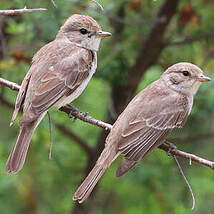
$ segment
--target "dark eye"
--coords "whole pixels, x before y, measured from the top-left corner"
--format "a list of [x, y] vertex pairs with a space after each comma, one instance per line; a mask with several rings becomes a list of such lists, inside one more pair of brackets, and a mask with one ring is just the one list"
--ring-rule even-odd
[[183, 71], [183, 75], [186, 76], [190, 76], [190, 73], [187, 71]]
[[80, 28], [80, 33], [83, 34], [87, 34], [88, 32], [86, 29], [82, 28], [81, 30]]

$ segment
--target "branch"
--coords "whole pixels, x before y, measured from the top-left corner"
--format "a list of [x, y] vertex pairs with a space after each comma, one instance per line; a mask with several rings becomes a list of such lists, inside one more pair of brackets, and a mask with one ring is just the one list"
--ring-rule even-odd
[[42, 11], [46, 11], [47, 10], [46, 8], [42, 8], [28, 9], [26, 7], [22, 9], [6, 10], [0, 10], [0, 15], [17, 15], [36, 12]]
[[64, 106], [59, 109], [59, 110], [64, 112], [68, 114], [69, 116], [72, 115], [74, 117], [79, 119], [83, 121], [91, 124], [102, 128], [106, 130], [111, 130], [112, 127], [113, 126], [100, 120], [98, 120], [88, 115], [86, 115], [86, 114], [75, 110], [74, 112], [73, 109], [71, 109], [69, 105], [66, 106]]
[[[195, 162], [206, 166], [212, 168], [210, 169], [214, 169], [214, 162], [207, 160], [192, 154], [181, 151], [176, 148], [171, 149], [171, 147], [170, 146], [166, 144], [162, 144], [159, 148], [165, 151], [177, 156], [188, 159]], [[96, 119], [83, 113], [71, 110], [69, 106], [65, 106], [60, 109], [60, 111], [62, 111], [70, 115], [70, 114], [79, 119], [83, 121], [102, 128], [106, 130], [111, 130], [112, 126], [112, 125], [109, 124]], [[13, 90], [17, 90], [21, 87], [15, 83], [5, 80], [1, 78], [0, 84], [2, 84], [12, 89]], [[62, 126], [58, 124], [57, 126], [60, 127], [61, 131], [66, 132], [66, 134], [70, 135], [73, 137], [71, 138], [78, 137], [73, 135], [67, 128]], [[80, 139], [78, 139], [79, 144], [86, 150], [91, 151], [91, 148], [84, 142]], [[81, 140], [81, 144], [80, 142]]]
[[2, 78], [0, 78], [0, 84], [10, 88], [10, 89], [14, 90], [19, 91], [20, 87], [19, 85], [13, 82], [6, 80]]
[[170, 154], [184, 158], [206, 166], [212, 168], [210, 169], [214, 169], [214, 162], [207, 160], [203, 158], [197, 156], [193, 154], [184, 152], [179, 150], [175, 148], [171, 149], [171, 147], [170, 146], [166, 144], [162, 144], [162, 145], [157, 148], [159, 148], [167, 152], [170, 152]]

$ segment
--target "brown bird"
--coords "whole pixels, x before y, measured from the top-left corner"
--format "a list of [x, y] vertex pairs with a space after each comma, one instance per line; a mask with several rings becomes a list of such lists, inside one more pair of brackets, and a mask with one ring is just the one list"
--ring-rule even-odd
[[43, 47], [34, 55], [31, 66], [21, 85], [16, 101], [15, 108], [12, 119], [11, 124], [12, 125], [22, 105], [24, 106], [22, 116], [19, 122], [20, 130], [14, 147], [7, 161], [6, 172], [11, 173], [17, 173], [23, 166], [31, 139], [34, 131], [47, 112], [49, 108], [54, 107], [59, 108], [71, 102], [81, 94], [95, 72], [97, 67], [97, 53], [100, 43], [102, 37], [106, 37], [111, 35], [110, 33], [102, 31], [98, 23], [92, 18], [88, 16], [75, 14], [70, 17], [60, 29], [55, 39]]
[[118, 118], [114, 124], [106, 140], [105, 148], [101, 154], [95, 166], [74, 194], [73, 199], [81, 203], [89, 196], [94, 187], [105, 171], [120, 154], [125, 157], [115, 173], [118, 178], [125, 173], [148, 154], [163, 143], [169, 133], [171, 133], [174, 128], [179, 128], [183, 127], [192, 108], [193, 101], [193, 97], [196, 93], [201, 83], [212, 79], [203, 75], [203, 71], [198, 67], [190, 63], [181, 62], [170, 67], [163, 73], [159, 79], [151, 84], [137, 95], [132, 100]]

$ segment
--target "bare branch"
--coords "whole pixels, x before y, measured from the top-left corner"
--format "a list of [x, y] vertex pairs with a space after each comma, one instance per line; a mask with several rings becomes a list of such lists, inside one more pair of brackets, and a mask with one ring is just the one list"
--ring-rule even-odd
[[57, 8], [57, 6], [54, 0], [51, 0], [51, 1], [55, 8]]
[[41, 8], [27, 9], [26, 7], [22, 9], [6, 10], [0, 10], [0, 15], [18, 15], [23, 14], [37, 12], [44, 11], [48, 10], [45, 8]]
[[177, 149], [176, 148], [172, 149], [171, 148], [170, 146], [166, 144], [162, 144], [159, 148], [167, 152], [171, 151], [170, 152], [170, 154], [178, 156], [195, 162], [206, 166], [212, 168], [210, 169], [214, 169], [214, 162], [207, 160], [203, 158], [197, 156], [193, 154], [184, 152]]
[[10, 89], [18, 91], [20, 88], [21, 87], [17, 84], [13, 82], [6, 80], [2, 78], [0, 78], [0, 84], [10, 88]]
[[106, 130], [111, 130], [112, 127], [113, 126], [100, 120], [98, 120], [90, 116], [85, 114], [86, 113], [82, 113], [78, 111], [73, 111], [69, 106], [69, 105], [65, 106], [64, 106], [59, 109], [59, 110], [64, 112], [75, 117], [76, 118], [77, 118], [83, 121], [91, 124], [102, 128]]
[[90, 0], [92, 1], [99, 7], [101, 11], [104, 11], [104, 9], [102, 5], [95, 0]]

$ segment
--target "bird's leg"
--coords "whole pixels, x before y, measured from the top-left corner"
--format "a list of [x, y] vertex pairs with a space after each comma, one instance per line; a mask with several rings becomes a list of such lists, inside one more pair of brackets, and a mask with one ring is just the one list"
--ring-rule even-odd
[[171, 155], [171, 151], [177, 149], [177, 147], [173, 144], [167, 141], [165, 141], [164, 143], [168, 148], [168, 152], [167, 153], [170, 157]]
[[[70, 104], [65, 105], [70, 109], [70, 111], [74, 113], [75, 112], [80, 112], [78, 108]], [[73, 116], [69, 114], [69, 117], [71, 117]]]
[[69, 108], [70, 112], [68, 115], [69, 118], [74, 118], [74, 121], [77, 119], [74, 114], [78, 114], [80, 112], [78, 108], [70, 104], [65, 105]]

